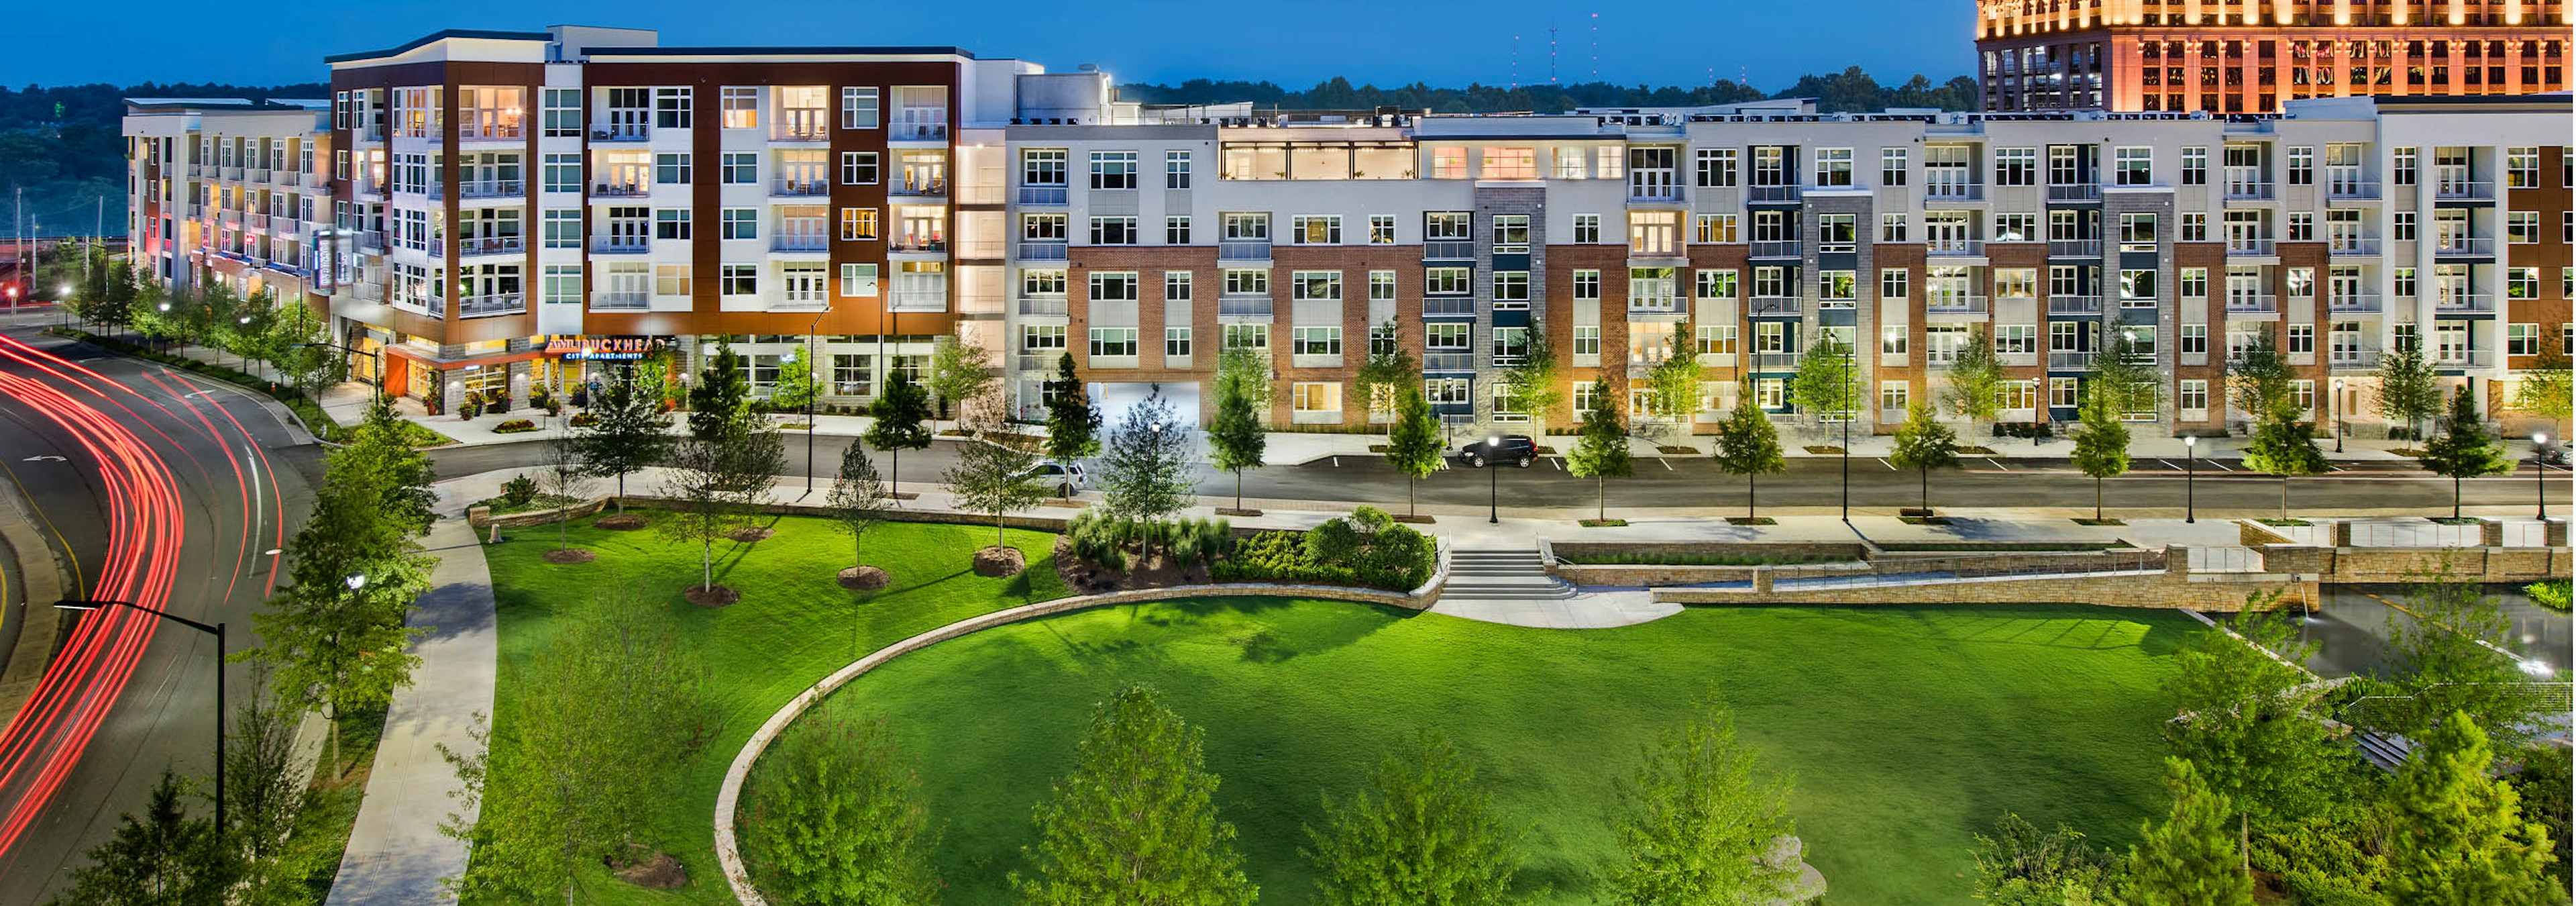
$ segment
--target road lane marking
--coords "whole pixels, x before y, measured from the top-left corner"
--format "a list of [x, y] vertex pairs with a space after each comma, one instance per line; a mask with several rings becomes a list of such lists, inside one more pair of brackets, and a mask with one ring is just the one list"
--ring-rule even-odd
[[2217, 468], [2221, 471], [2227, 471], [2231, 472], [2236, 470], [2227, 468], [2222, 463], [2217, 460], [2213, 459], [2212, 462], [2213, 467]]
[[2155, 461], [2160, 463], [2166, 468], [2170, 470], [2181, 470], [2176, 467], [2168, 460], [2159, 459]]
[[1993, 465], [2000, 471], [2010, 471], [2007, 467], [1998, 460], [1992, 457], [1987, 457], [1988, 462]]
[[1878, 460], [1882, 465], [1887, 467], [1891, 471], [1897, 471], [1897, 468], [1892, 465], [1886, 458], [1878, 458]]
[[1661, 457], [1657, 457], [1657, 461], [1668, 471], [1673, 471], [1673, 470], [1668, 461]]
[[36, 455], [26, 457], [21, 461], [36, 462], [68, 462], [67, 458], [59, 455]]

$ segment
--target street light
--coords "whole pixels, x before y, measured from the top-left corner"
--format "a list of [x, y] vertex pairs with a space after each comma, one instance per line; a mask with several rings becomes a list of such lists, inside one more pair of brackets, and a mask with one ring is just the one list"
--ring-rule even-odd
[[216, 829], [220, 832], [227, 827], [225, 804], [225, 682], [224, 659], [226, 643], [226, 624], [221, 622], [210, 625], [166, 612], [119, 600], [89, 600], [66, 599], [55, 602], [55, 607], [63, 610], [85, 612], [121, 606], [214, 635], [218, 648], [215, 664], [215, 717], [216, 723], [214, 788]]
[[2536, 432], [2531, 436], [2534, 445], [2535, 483], [2537, 507], [2537, 517], [2545, 523], [2547, 519], [2545, 494], [2547, 465], [2543, 449], [2548, 441], [2548, 435], [2544, 432]]
[[2194, 495], [2194, 480], [2196, 476], [2196, 446], [2198, 438], [2194, 435], [2186, 435], [2183, 439], [2186, 450], [2186, 523], [2196, 523], [2196, 513]]
[[1841, 520], [1849, 526], [1851, 449], [1851, 425], [1855, 416], [1851, 409], [1851, 396], [1856, 393], [1851, 385], [1851, 371], [1856, 352], [1848, 347], [1844, 350], [1842, 384], [1840, 390], [1844, 397], [1842, 459], [1842, 485]]
[[353, 591], [359, 590], [366, 583], [367, 577], [362, 573], [350, 575], [345, 581], [348, 588]]
[[1500, 436], [1489, 436], [1480, 461], [1489, 474], [1489, 524], [1498, 524], [1498, 478], [1499, 470], [1495, 468], [1494, 457], [1500, 446], [1501, 441]]
[[2334, 378], [2331, 383], [2333, 417], [2335, 422], [2336, 453], [2344, 453], [2345, 427], [2340, 407], [2343, 396], [2343, 378]]

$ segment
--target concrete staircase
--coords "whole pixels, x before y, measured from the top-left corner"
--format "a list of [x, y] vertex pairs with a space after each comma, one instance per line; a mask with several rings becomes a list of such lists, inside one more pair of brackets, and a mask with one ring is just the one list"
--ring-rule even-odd
[[1547, 574], [1543, 561], [1535, 550], [1457, 550], [1452, 552], [1449, 578], [1442, 594], [1444, 600], [1473, 601], [1532, 601], [1569, 599], [1575, 596], [1574, 587]]

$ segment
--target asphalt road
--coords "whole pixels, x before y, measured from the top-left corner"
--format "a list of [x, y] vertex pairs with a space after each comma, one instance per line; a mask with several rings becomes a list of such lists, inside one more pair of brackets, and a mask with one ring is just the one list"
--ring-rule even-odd
[[[2103, 482], [2103, 500], [2108, 509], [2182, 509], [2188, 488], [2201, 516], [2270, 516], [2280, 509], [2281, 481], [2246, 471], [2239, 461], [2202, 458], [2193, 468], [2178, 460], [2136, 459], [2133, 473]], [[1930, 473], [1932, 503], [1936, 507], [2092, 507], [2096, 484], [2062, 460], [1966, 457], [1959, 468]], [[2419, 512], [2447, 516], [2452, 483], [2401, 461], [2339, 463], [2340, 472], [2291, 481], [2290, 507], [2303, 514]], [[1570, 475], [1552, 458], [1525, 468], [1503, 468], [1492, 478], [1465, 466], [1435, 473], [1417, 485], [1420, 503], [1482, 508], [1497, 494], [1504, 509], [1583, 508], [1595, 505], [1596, 482]], [[1400, 507], [1406, 499], [1406, 481], [1375, 456], [1344, 456], [1296, 466], [1271, 466], [1244, 473], [1241, 492], [1248, 498], [1364, 502]], [[1746, 503], [1745, 481], [1719, 472], [1705, 456], [1637, 459], [1634, 477], [1608, 481], [1609, 508], [1704, 509], [1711, 515], [1736, 515]], [[1788, 473], [1763, 477], [1756, 486], [1761, 507], [1839, 508], [1845, 471], [1842, 458], [1791, 458]], [[1919, 504], [1920, 478], [1875, 458], [1855, 457], [1849, 462], [1853, 507], [1883, 513]], [[542, 446], [529, 442], [433, 450], [431, 457], [443, 477], [540, 465]], [[2528, 507], [2536, 503], [2536, 478], [2527, 462], [2518, 474], [2463, 481], [2462, 500], [2469, 506]], [[931, 483], [956, 460], [949, 441], [922, 451], [905, 451], [900, 458], [901, 480]], [[850, 437], [813, 437], [816, 495], [828, 486]], [[2570, 490], [2567, 473], [2552, 469], [2546, 483], [2553, 513], [2566, 513]], [[1234, 476], [1202, 470], [1198, 493], [1221, 498], [1234, 494]], [[788, 437], [789, 474], [806, 476], [807, 438]], [[890, 466], [887, 454], [871, 453], [881, 473]], [[801, 479], [791, 478], [783, 486], [801, 491]]]
[[[149, 591], [171, 614], [227, 625], [232, 652], [258, 644], [249, 616], [272, 589], [273, 550], [305, 513], [320, 448], [296, 444], [285, 425], [249, 392], [36, 333], [21, 322], [6, 335], [76, 363], [94, 373], [0, 356], [0, 371], [32, 379], [102, 413], [140, 442], [135, 459], [154, 460], [167, 478], [167, 495], [116, 486], [114, 457], [96, 453], [95, 439], [54, 422], [35, 393], [0, 394], [0, 466], [36, 506], [46, 530], [77, 559], [82, 573], [73, 590], [108, 595], [121, 568], [164, 569], [167, 582]], [[0, 903], [39, 903], [58, 892], [87, 849], [108, 837], [123, 814], [139, 810], [162, 770], [211, 777], [215, 724], [212, 698], [217, 657], [213, 637], [175, 624], [157, 625], [128, 672], [95, 670], [70, 675], [64, 656], [53, 666], [105, 697], [94, 731], [47, 730], [33, 710], [9, 730], [26, 744], [29, 767], [0, 778], [0, 813], [22, 826], [0, 834]], [[112, 550], [113, 518], [131, 518], [139, 493], [173, 525], [173, 533], [140, 549]], [[248, 670], [234, 665], [227, 674], [232, 702], [247, 701]], [[57, 769], [49, 790], [29, 779], [39, 766]]]

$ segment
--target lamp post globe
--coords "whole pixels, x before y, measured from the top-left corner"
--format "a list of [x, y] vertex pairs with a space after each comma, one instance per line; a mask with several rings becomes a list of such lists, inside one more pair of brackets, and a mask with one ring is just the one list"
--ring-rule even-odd
[[2186, 523], [2196, 523], [2195, 493], [2197, 436], [2186, 435], [2183, 439], [2186, 451]]
[[1494, 468], [1493, 456], [1499, 449], [1501, 438], [1497, 435], [1489, 435], [1479, 461], [1489, 474], [1489, 524], [1498, 524], [1498, 469]]

